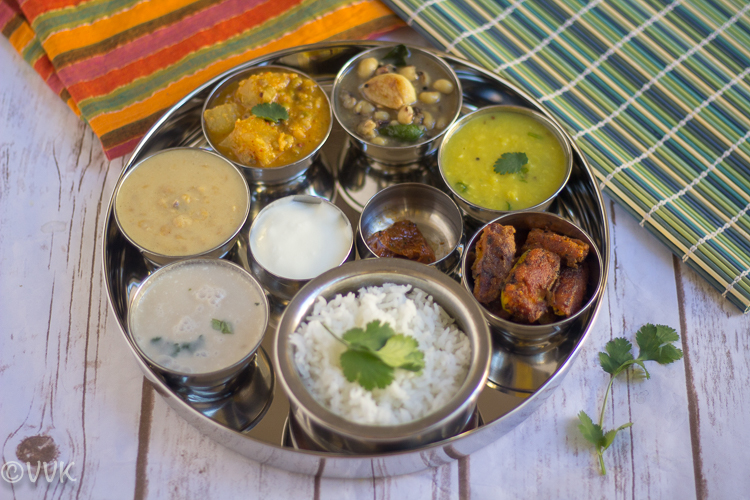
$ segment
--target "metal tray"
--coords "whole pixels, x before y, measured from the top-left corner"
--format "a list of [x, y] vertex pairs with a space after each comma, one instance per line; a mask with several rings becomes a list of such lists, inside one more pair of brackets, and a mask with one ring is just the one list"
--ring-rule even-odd
[[[274, 382], [273, 367], [261, 350], [253, 380], [226, 401], [209, 403], [197, 401], [169, 387], [136, 353], [125, 330], [129, 298], [137, 286], [149, 273], [148, 265], [135, 248], [128, 244], [115, 223], [110, 199], [103, 235], [103, 265], [109, 301], [121, 330], [146, 377], [168, 404], [192, 425], [216, 441], [256, 461], [295, 472], [319, 476], [357, 478], [399, 475], [441, 465], [468, 455], [507, 433], [530, 415], [563, 380], [590, 331], [601, 305], [604, 286], [599, 292], [592, 310], [574, 325], [564, 343], [544, 351], [518, 351], [493, 339], [492, 363], [489, 382], [481, 394], [474, 424], [458, 436], [420, 448], [401, 452], [375, 455], [341, 455], [305, 448], [305, 441], [288, 417], [288, 399]], [[333, 42], [298, 47], [267, 55], [237, 67], [197, 88], [169, 110], [142, 139], [121, 175], [141, 159], [163, 148], [187, 145], [207, 147], [202, 135], [200, 118], [203, 101], [218, 81], [233, 73], [254, 65], [277, 64], [295, 68], [312, 76], [329, 92], [334, 76], [344, 63], [361, 51], [382, 44], [377, 42]], [[356, 223], [359, 211], [370, 196], [388, 185], [408, 180], [435, 183], [434, 164], [427, 162], [426, 170], [407, 171], [395, 175], [371, 167], [350, 148], [346, 134], [334, 123], [334, 129], [324, 148], [322, 157], [307, 174], [284, 186], [251, 186], [252, 203], [250, 220], [270, 201], [286, 194], [305, 192], [336, 201]], [[580, 150], [573, 143], [574, 165], [570, 181], [549, 210], [574, 222], [591, 234], [603, 257], [605, 280], [609, 265], [609, 238], [606, 211], [594, 176]], [[444, 53], [432, 51], [451, 65], [462, 81], [465, 113], [489, 104], [512, 104], [534, 108], [551, 117], [538, 102], [522, 90], [474, 64]], [[276, 322], [285, 305], [276, 303], [268, 331], [262, 345], [267, 354], [272, 350]], [[238, 245], [227, 257], [247, 267], [247, 232], [244, 228]], [[275, 397], [269, 402], [247, 408], [254, 391], [267, 389], [271, 386]]]

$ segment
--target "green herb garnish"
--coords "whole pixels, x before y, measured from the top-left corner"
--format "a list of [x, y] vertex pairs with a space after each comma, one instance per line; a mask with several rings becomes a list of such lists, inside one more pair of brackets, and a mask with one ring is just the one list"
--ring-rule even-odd
[[285, 120], [289, 118], [287, 109], [283, 106], [277, 103], [265, 103], [254, 106], [250, 111], [256, 116], [275, 123], [281, 120]]
[[172, 351], [170, 355], [175, 358], [180, 352], [184, 350], [188, 352], [192, 353], [196, 350], [202, 345], [203, 341], [203, 335], [199, 335], [199, 336], [194, 342], [172, 343]]
[[414, 142], [424, 135], [425, 131], [425, 127], [415, 124], [397, 124], [395, 125], [388, 125], [379, 129], [381, 135], [398, 139], [407, 142]]
[[679, 341], [679, 336], [675, 330], [667, 326], [661, 325], [645, 324], [636, 334], [636, 339], [639, 349], [639, 357], [634, 359], [631, 352], [632, 344], [624, 338], [616, 338], [608, 342], [605, 348], [606, 352], [599, 352], [600, 363], [605, 372], [610, 373], [610, 380], [604, 398], [598, 424], [594, 424], [591, 418], [582, 410], [578, 415], [580, 422], [578, 426], [579, 430], [588, 441], [595, 445], [602, 475], [607, 474], [603, 458], [603, 453], [613, 442], [618, 432], [633, 425], [631, 421], [605, 433], [602, 427], [607, 400], [615, 377], [634, 365], [641, 366], [648, 380], [650, 375], [645, 366], [644, 361], [655, 361], [663, 365], [669, 364], [682, 358], [683, 354], [681, 350], [675, 347], [672, 343]]
[[462, 192], [466, 192], [468, 188], [468, 186], [462, 182], [457, 182], [454, 186], [458, 191]]
[[406, 66], [408, 64], [406, 60], [410, 55], [408, 48], [404, 44], [399, 44], [389, 51], [383, 58], [384, 61], [392, 62], [395, 66], [400, 67]]
[[233, 332], [231, 325], [227, 322], [222, 320], [216, 319], [211, 319], [211, 325], [213, 329], [219, 331], [223, 334], [232, 334]]
[[[203, 335], [198, 335], [198, 338], [191, 342], [174, 342], [170, 345], [169, 343], [161, 348], [164, 349], [171, 349], [170, 356], [175, 357], [183, 351], [191, 353], [195, 352], [199, 347], [203, 345]], [[161, 337], [155, 337], [160, 340], [161, 340]], [[155, 341], [151, 338], [151, 342]]]
[[495, 172], [502, 175], [518, 173], [520, 172], [524, 173], [528, 172], [525, 166], [528, 162], [527, 154], [520, 152], [515, 152], [513, 153], [505, 153], [499, 158], [495, 162], [493, 166]]
[[507, 210], [510, 211], [512, 210], [512, 206], [511, 206], [510, 202], [506, 202], [507, 204]]
[[154, 344], [155, 344], [161, 341], [162, 339], [162, 337], [154, 337], [149, 341]]
[[389, 324], [376, 320], [368, 323], [365, 328], [352, 328], [339, 337], [323, 324], [325, 329], [335, 338], [347, 346], [347, 350], [341, 355], [340, 360], [343, 372], [347, 380], [351, 382], [357, 382], [365, 389], [370, 391], [377, 387], [382, 389], [390, 385], [394, 378], [394, 369], [399, 368], [415, 372], [422, 370], [425, 365], [423, 352], [418, 349], [418, 341], [411, 336], [396, 333]]
[[534, 133], [535, 132], [528, 132], [528, 136], [529, 136], [536, 139], [542, 139], [543, 137], [542, 135]]

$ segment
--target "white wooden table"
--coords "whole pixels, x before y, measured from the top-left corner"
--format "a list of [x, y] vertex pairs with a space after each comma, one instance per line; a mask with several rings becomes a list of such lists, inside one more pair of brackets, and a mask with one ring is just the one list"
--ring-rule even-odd
[[[125, 159], [107, 162], [96, 138], [2, 38], [0, 45], [0, 362], [0, 463], [6, 476], [12, 475], [11, 462], [55, 460], [73, 464], [61, 483], [59, 471], [49, 483], [42, 472], [34, 485], [27, 473], [14, 484], [0, 476], [0, 498], [62, 498], [126, 499], [135, 498], [373, 498], [377, 499], [460, 498], [746, 498], [750, 491], [750, 426], [750, 316], [743, 316], [644, 230], [623, 210], [607, 199], [613, 251], [607, 293], [593, 333], [564, 382], [533, 416], [500, 440], [458, 462], [417, 474], [383, 479], [353, 480], [314, 479], [261, 465], [212, 442], [176, 415], [144, 380], [107, 304], [101, 264], [101, 235], [104, 213]], [[594, 453], [576, 430], [576, 414], [583, 409], [593, 416], [599, 409], [608, 378], [598, 365], [597, 354], [609, 339], [623, 335], [633, 341], [635, 331], [645, 322], [668, 324], [679, 330], [685, 360], [666, 367], [651, 366], [652, 380], [620, 379], [615, 384], [605, 424], [608, 428], [631, 420], [635, 426], [621, 433], [606, 455], [609, 475], [600, 477]]]

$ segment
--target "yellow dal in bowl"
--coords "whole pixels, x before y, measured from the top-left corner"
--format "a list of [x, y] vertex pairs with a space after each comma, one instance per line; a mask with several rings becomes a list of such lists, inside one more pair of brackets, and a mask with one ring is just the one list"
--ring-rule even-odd
[[134, 242], [150, 252], [170, 256], [188, 256], [204, 253], [227, 242], [244, 222], [248, 201], [247, 188], [237, 170], [225, 160], [213, 154], [201, 150], [177, 149], [163, 152], [148, 158], [138, 165], [125, 179], [116, 196], [115, 208], [121, 228]]
[[[543, 202], [555, 193], [564, 181], [567, 168], [565, 153], [557, 138], [541, 123], [532, 117], [512, 112], [499, 111], [494, 113], [482, 114], [468, 121], [447, 140], [443, 147], [441, 168], [452, 189], [467, 201], [482, 207], [497, 210], [518, 210], [528, 208]], [[525, 153], [528, 159], [525, 173], [500, 174], [495, 172], [493, 165], [505, 153]]]

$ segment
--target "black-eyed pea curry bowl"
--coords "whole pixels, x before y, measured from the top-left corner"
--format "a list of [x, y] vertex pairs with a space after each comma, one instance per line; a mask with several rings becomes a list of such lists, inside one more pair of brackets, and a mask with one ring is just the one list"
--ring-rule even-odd
[[374, 48], [365, 51], [345, 64], [335, 79], [332, 94], [334, 116], [359, 148], [369, 157], [386, 164], [402, 164], [421, 160], [425, 156], [435, 152], [443, 135], [447, 129], [459, 116], [462, 104], [462, 92], [460, 82], [454, 71], [443, 60], [424, 50], [401, 45]]

